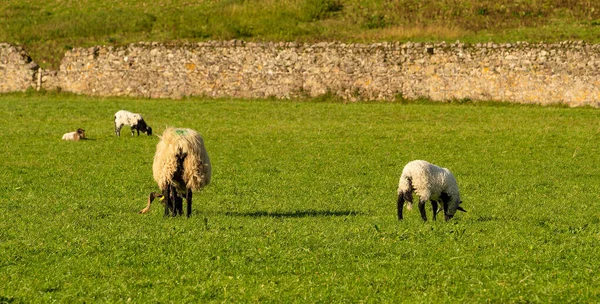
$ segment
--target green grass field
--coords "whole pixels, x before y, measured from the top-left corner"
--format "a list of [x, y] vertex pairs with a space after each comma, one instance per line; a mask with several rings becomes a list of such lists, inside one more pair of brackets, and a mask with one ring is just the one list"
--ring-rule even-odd
[[95, 45], [121, 45], [143, 41], [153, 41], [173, 43], [236, 39], [248, 41], [297, 41], [304, 42], [327, 41], [359, 42], [366, 43], [385, 41], [434, 41], [493, 42], [586, 40], [595, 43], [600, 42], [600, 1], [548, 0], [500, 0], [492, 1], [470, 0], [221, 0], [178, 0], [160, 1], [154, 4], [139, 0], [85, 0], [73, 1], [3, 0], [0, 4], [0, 41], [23, 45], [37, 63], [44, 67], [58, 69], [65, 51], [74, 47], [87, 47]]
[[[0, 303], [148, 302], [300, 302], [418, 302], [595, 302], [600, 295], [599, 251], [600, 237], [600, 169], [598, 165], [599, 115], [596, 109], [527, 106], [499, 104], [371, 103], [347, 104], [325, 101], [159, 100], [79, 97], [70, 95], [25, 93], [0, 96], [0, 139]], [[140, 215], [148, 193], [157, 190], [151, 168], [157, 136], [131, 137], [127, 126], [119, 139], [113, 134], [113, 114], [121, 108], [142, 113], [158, 135], [167, 126], [190, 127], [203, 134], [214, 169], [212, 185], [195, 195], [193, 217], [165, 218], [160, 204], [155, 204], [149, 214]], [[449, 222], [422, 222], [417, 210], [406, 212], [404, 222], [397, 221], [395, 205], [397, 181], [404, 164], [413, 159], [424, 159], [452, 170], [458, 179], [466, 213], [461, 213]], [[89, 139], [78, 142], [60, 141], [62, 134], [83, 127]]]

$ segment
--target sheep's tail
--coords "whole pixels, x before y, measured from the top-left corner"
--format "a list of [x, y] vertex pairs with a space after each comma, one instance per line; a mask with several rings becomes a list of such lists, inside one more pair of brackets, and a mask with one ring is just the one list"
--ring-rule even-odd
[[410, 210], [412, 209], [412, 203], [413, 199], [412, 195], [414, 188], [413, 190], [412, 182], [411, 178], [408, 175], [404, 174], [400, 177], [399, 183], [398, 190], [399, 201], [401, 198], [403, 201], [407, 203], [407, 209]]

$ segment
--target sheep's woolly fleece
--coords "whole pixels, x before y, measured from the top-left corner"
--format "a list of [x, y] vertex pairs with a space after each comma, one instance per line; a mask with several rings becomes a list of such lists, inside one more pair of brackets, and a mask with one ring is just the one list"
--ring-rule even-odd
[[[411, 191], [411, 183], [415, 193], [419, 196], [421, 200], [426, 201], [432, 199], [438, 201], [443, 192], [452, 197], [454, 201], [460, 201], [460, 197], [457, 182], [453, 174], [448, 169], [439, 167], [422, 160], [416, 160], [408, 163], [404, 168], [399, 181], [398, 194], [404, 192]], [[412, 209], [412, 202], [408, 202], [407, 209]]]
[[81, 139], [85, 138], [85, 130], [84, 130], [80, 128], [77, 131], [66, 133], [62, 136], [62, 140], [65, 140], [78, 141]]
[[76, 131], [74, 132], [67, 133], [62, 136], [62, 140], [71, 140], [76, 141], [80, 139], [77, 132]]
[[[211, 167], [209, 158], [205, 148], [203, 139], [196, 131], [185, 128], [167, 128], [160, 137], [161, 139], [157, 146], [153, 164], [153, 176], [159, 187], [163, 192], [170, 184], [174, 185], [173, 180], [174, 173], [177, 169], [177, 155], [180, 153], [187, 153], [183, 166], [184, 166], [183, 179], [186, 184], [185, 187], [194, 191], [198, 191], [203, 187], [210, 183], [211, 175]], [[180, 188], [185, 185], [180, 185], [177, 190], [184, 193], [185, 189]]]
[[116, 125], [124, 125], [133, 126], [137, 125], [138, 121], [143, 119], [141, 115], [137, 113], [133, 113], [128, 111], [122, 110], [121, 110], [115, 113], [116, 123]]

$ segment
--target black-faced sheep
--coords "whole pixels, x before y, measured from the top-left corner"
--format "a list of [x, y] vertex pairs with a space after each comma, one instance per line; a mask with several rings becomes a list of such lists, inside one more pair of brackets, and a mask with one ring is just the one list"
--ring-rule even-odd
[[438, 212], [438, 204], [441, 203], [444, 211], [446, 221], [450, 220], [455, 214], [457, 210], [467, 212], [459, 205], [462, 204], [457, 183], [455, 177], [448, 169], [439, 167], [421, 159], [409, 162], [404, 168], [399, 181], [398, 190], [398, 199], [397, 203], [398, 211], [398, 219], [402, 221], [402, 209], [405, 201], [407, 204], [407, 209], [412, 209], [413, 191], [419, 196], [419, 209], [422, 219], [426, 221], [425, 203], [429, 200], [431, 201], [433, 210], [433, 217], [434, 221]]
[[131, 133], [134, 137], [134, 131], [138, 130], [137, 131], [137, 135], [139, 136], [140, 131], [148, 135], [152, 135], [152, 127], [148, 126], [140, 114], [127, 111], [121, 110], [117, 112], [116, 111], [114, 120], [115, 128], [115, 132], [117, 136], [120, 136], [120, 131], [123, 126], [127, 125], [131, 127]]
[[151, 193], [148, 198], [147, 207], [141, 210], [140, 213], [145, 213], [149, 211], [150, 205], [155, 198], [159, 198], [165, 202], [165, 216], [173, 215], [174, 216], [183, 214], [183, 208], [182, 203], [184, 195], [187, 203], [187, 217], [191, 216], [192, 204], [192, 191], [198, 191], [209, 184], [211, 179], [211, 164], [204, 143], [203, 138], [195, 131], [190, 129], [176, 128], [167, 128], [160, 137], [161, 139], [157, 146], [153, 164], [153, 176], [162, 192], [163, 193]]
[[85, 139], [85, 130], [78, 128], [77, 131], [66, 133], [62, 136], [62, 140], [65, 140], [78, 141], [81, 139]]

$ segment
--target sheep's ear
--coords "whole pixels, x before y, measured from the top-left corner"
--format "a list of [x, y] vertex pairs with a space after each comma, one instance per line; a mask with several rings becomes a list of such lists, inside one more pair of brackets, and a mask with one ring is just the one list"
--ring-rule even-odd
[[468, 212], [466, 210], [459, 206], [458, 205], [457, 210], [464, 212]]

